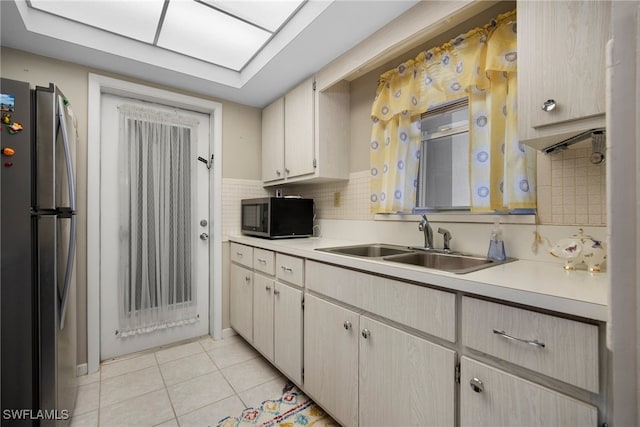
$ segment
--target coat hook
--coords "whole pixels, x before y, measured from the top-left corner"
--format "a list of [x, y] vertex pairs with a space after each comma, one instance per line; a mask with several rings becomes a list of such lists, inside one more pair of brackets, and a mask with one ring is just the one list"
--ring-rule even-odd
[[211, 155], [211, 159], [212, 160], [208, 161], [204, 158], [200, 156], [199, 156], [197, 160], [202, 162], [206, 165], [207, 169], [211, 169], [213, 162], [214, 157], [215, 156]]

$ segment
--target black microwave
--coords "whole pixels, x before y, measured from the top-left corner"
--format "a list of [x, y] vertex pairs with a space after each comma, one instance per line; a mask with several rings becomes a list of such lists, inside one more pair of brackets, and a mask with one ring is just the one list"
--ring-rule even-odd
[[314, 206], [313, 199], [294, 197], [270, 197], [268, 198], [247, 199], [241, 200], [241, 230], [243, 234], [273, 239], [306, 237], [313, 236]]

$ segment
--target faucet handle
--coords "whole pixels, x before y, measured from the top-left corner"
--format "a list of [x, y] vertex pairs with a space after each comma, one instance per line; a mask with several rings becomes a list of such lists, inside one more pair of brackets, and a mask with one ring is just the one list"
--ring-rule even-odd
[[444, 250], [446, 251], [450, 250], [450, 241], [452, 238], [452, 236], [449, 230], [442, 228], [438, 228], [437, 232], [441, 234], [443, 234], [444, 246]]

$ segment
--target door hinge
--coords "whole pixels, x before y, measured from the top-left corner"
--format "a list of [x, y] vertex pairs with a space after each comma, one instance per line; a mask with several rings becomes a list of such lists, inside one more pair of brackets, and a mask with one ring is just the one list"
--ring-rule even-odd
[[301, 301], [301, 307], [304, 312], [305, 304], [304, 296]]
[[304, 373], [304, 368], [302, 368], [301, 372], [301, 376], [302, 382], [304, 382], [305, 372]]
[[313, 162], [313, 168], [317, 168], [317, 161], [314, 157]]
[[316, 81], [314, 80], [312, 85], [313, 91], [316, 91]]
[[455, 367], [455, 374], [454, 372], [455, 383], [460, 384], [461, 378], [461, 372], [460, 365], [458, 362]]

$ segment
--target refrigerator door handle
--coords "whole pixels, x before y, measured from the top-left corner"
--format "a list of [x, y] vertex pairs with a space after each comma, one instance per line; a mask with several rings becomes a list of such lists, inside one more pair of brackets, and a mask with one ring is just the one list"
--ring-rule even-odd
[[70, 227], [69, 238], [68, 253], [64, 279], [64, 283], [60, 311], [60, 330], [64, 329], [64, 325], [69, 289], [70, 288], [73, 271], [74, 259], [75, 254], [76, 236], [77, 228], [76, 226], [77, 218], [75, 214], [70, 216]]
[[64, 111], [64, 104], [61, 96], [57, 96], [58, 110], [58, 114], [64, 146], [65, 159], [69, 190], [69, 202], [71, 211], [75, 213], [76, 207], [76, 199], [74, 177], [72, 160], [68, 138], [68, 133]]

